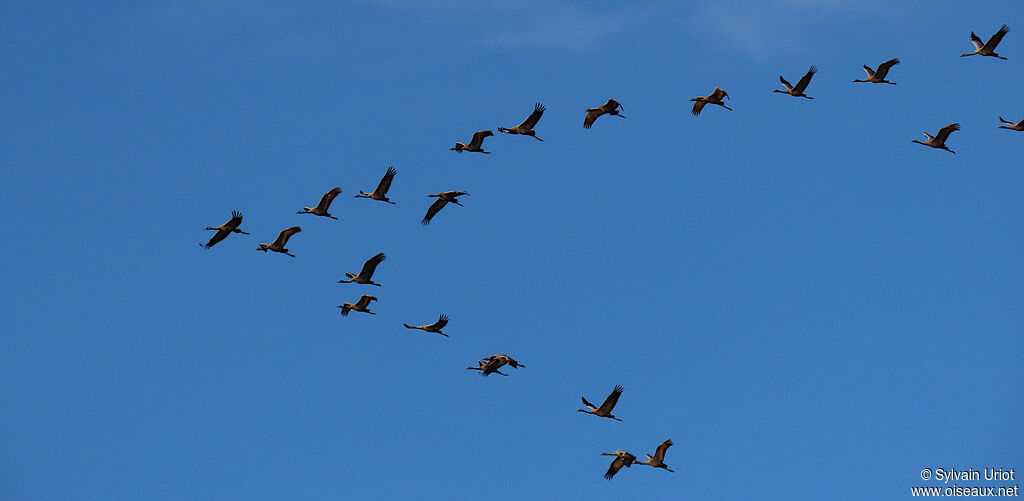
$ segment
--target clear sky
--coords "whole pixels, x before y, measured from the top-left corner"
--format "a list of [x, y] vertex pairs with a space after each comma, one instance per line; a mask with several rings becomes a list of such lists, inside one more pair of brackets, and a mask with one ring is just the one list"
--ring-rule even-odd
[[[909, 498], [924, 468], [1024, 468], [1022, 377], [1024, 132], [1000, 130], [997, 117], [1024, 119], [1024, 6], [1019, 2], [785, 0], [621, 3], [560, 0], [505, 2], [379, 0], [362, 2], [3, 2], [0, 47], [5, 125], [0, 136], [0, 206], [5, 229], [0, 340], [0, 498], [14, 500], [549, 499], [879, 500]], [[489, 156], [448, 150], [477, 130], [517, 125], [537, 101], [548, 106], [534, 138], [501, 135], [485, 140]], [[677, 473], [636, 466], [605, 482], [606, 452], [623, 449], [641, 457], [669, 437], [675, 442], [665, 460]], [[507, 377], [483, 377], [464, 368], [494, 353], [507, 353], [526, 365]], [[1013, 27], [997, 50], [1010, 60], [968, 57], [971, 30], [986, 40], [1003, 22]], [[626, 387], [612, 420], [577, 413], [581, 395], [599, 403], [617, 383]], [[374, 277], [383, 287], [335, 283], [379, 251], [388, 255]], [[811, 64], [821, 68], [807, 90], [813, 101], [773, 93], [780, 74], [795, 83]], [[430, 193], [454, 189], [472, 193], [422, 227]], [[206, 251], [199, 247], [234, 209], [244, 213], [243, 230]], [[690, 100], [717, 87], [728, 90], [732, 112], [709, 105], [699, 118], [690, 115]], [[292, 224], [304, 228], [287, 246], [297, 258], [252, 250]], [[396, 206], [352, 197], [373, 188], [391, 164], [399, 171], [389, 194]], [[964, 127], [946, 142], [957, 155], [910, 143], [955, 121]], [[580, 127], [586, 110], [614, 97], [627, 118], [601, 117], [590, 131]], [[893, 56], [903, 61], [888, 74], [896, 86], [850, 83]], [[336, 306], [367, 292], [379, 297], [371, 315], [340, 316]], [[330, 219], [294, 213], [341, 185]], [[401, 327], [432, 322], [442, 312], [451, 317], [446, 338]]]

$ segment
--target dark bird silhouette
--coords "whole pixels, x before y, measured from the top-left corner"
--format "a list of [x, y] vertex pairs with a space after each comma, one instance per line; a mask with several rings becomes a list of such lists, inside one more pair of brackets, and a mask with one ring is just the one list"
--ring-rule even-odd
[[285, 246], [292, 235], [301, 231], [301, 227], [295, 226], [282, 230], [274, 242], [269, 244], [264, 243], [260, 243], [256, 251], [260, 251], [267, 252], [268, 250], [285, 254], [292, 257], [296, 257], [294, 255], [289, 253]]
[[525, 365], [518, 362], [507, 355], [501, 354], [497, 354], [478, 361], [479, 367], [467, 367], [467, 370], [480, 370], [482, 376], [487, 376], [493, 373], [497, 373], [505, 376], [509, 375], [498, 371], [501, 367], [508, 365], [514, 368], [525, 367]]
[[624, 451], [620, 450], [611, 453], [601, 453], [601, 455], [606, 455], [615, 456], [604, 476], [604, 479], [611, 480], [613, 477], [623, 466], [630, 467], [636, 459], [634, 455]]
[[693, 98], [689, 100], [695, 102], [691, 112], [694, 116], [699, 116], [703, 108], [707, 104], [715, 104], [723, 107], [728, 110], [732, 111], [732, 109], [725, 105], [722, 98], [728, 98], [727, 92], [717, 86], [710, 95]]
[[477, 152], [488, 154], [492, 153], [482, 149], [482, 145], [485, 138], [493, 135], [493, 132], [489, 130], [482, 130], [474, 133], [472, 139], [468, 145], [460, 142], [456, 142], [454, 147], [449, 149], [461, 153], [462, 151]]
[[584, 122], [583, 127], [587, 129], [591, 128], [594, 122], [601, 116], [605, 114], [613, 115], [625, 118], [619, 111], [620, 108], [624, 109], [621, 104], [610, 97], [607, 102], [599, 107], [586, 109], [587, 113]]
[[979, 37], [972, 31], [971, 34], [971, 40], [976, 48], [975, 52], [962, 54], [960, 57], [964, 57], [976, 55], [996, 57], [1000, 59], [1006, 60], [1007, 58], [999, 55], [994, 51], [996, 47], [1010, 29], [1005, 23], [995, 34], [991, 36], [987, 42], [983, 43]]
[[772, 92], [784, 93], [796, 97], [804, 97], [810, 99], [814, 98], [803, 94], [813, 76], [817, 71], [816, 66], [811, 66], [809, 70], [798, 82], [796, 86], [793, 86], [781, 76], [779, 77], [781, 82], [786, 88], [786, 90], [780, 90], [776, 89]]
[[447, 325], [449, 320], [447, 316], [442, 313], [437, 321], [431, 324], [417, 326], [413, 326], [408, 324], [402, 324], [409, 329], [417, 329], [432, 333], [436, 333], [446, 337], [450, 337], [447, 334], [443, 333], [441, 329]]
[[322, 196], [316, 207], [305, 207], [296, 213], [299, 214], [312, 214], [314, 215], [328, 217], [332, 219], [338, 219], [327, 212], [334, 198], [342, 192], [341, 187], [334, 187]]
[[885, 80], [885, 78], [891, 67], [897, 64], [901, 64], [899, 58], [895, 58], [880, 64], [874, 71], [868, 66], [864, 64], [863, 68], [867, 74], [868, 78], [863, 80], [859, 79], [856, 79], [851, 82], [882, 83], [895, 85], [897, 83]]
[[646, 454], [648, 460], [644, 462], [636, 461], [636, 464], [640, 464], [665, 469], [670, 472], [675, 472], [671, 469], [663, 462], [667, 449], [674, 444], [669, 438], [658, 446], [654, 455]]
[[371, 301], [379, 301], [376, 297], [369, 295], [362, 295], [356, 303], [345, 303], [336, 307], [341, 309], [341, 316], [347, 316], [350, 311], [364, 312], [375, 316], [375, 313], [369, 310], [368, 307]]
[[543, 141], [543, 139], [536, 137], [534, 128], [545, 111], [545, 105], [536, 102], [534, 110], [529, 117], [520, 124], [512, 128], [497, 127], [498, 131], [502, 133], [517, 134], [531, 136], [538, 140]]
[[365, 193], [360, 190], [358, 195], [353, 196], [356, 198], [367, 198], [375, 200], [382, 201], [393, 204], [396, 203], [389, 200], [386, 195], [397, 172], [394, 168], [389, 166], [385, 174], [374, 191], [370, 193]]
[[435, 197], [438, 199], [429, 206], [425, 216], [420, 223], [427, 226], [432, 219], [446, 204], [450, 202], [460, 206], [464, 206], [458, 201], [457, 197], [462, 196], [469, 196], [469, 194], [465, 192], [455, 191], [448, 191], [426, 196], [431, 197]]
[[949, 149], [944, 143], [952, 132], [961, 130], [961, 127], [959, 123], [954, 123], [941, 128], [935, 136], [925, 133], [924, 134], [928, 139], [925, 143], [918, 140], [912, 140], [912, 142], [939, 149], [945, 150], [955, 154], [955, 151]]
[[347, 283], [368, 284], [378, 286], [382, 285], [372, 281], [372, 276], [377, 266], [386, 259], [384, 252], [378, 254], [367, 260], [358, 275], [346, 271], [346, 275], [350, 280], [339, 280], [338, 283]]
[[204, 246], [201, 242], [199, 245], [207, 249], [208, 249], [224, 239], [232, 233], [250, 234], [249, 233], [238, 229], [243, 217], [241, 213], [233, 210], [231, 213], [232, 217], [229, 221], [216, 227], [206, 227], [205, 230], [215, 230], [217, 231]]
[[606, 398], [600, 407], [598, 407], [587, 401], [585, 397], [582, 397], [583, 404], [590, 409], [578, 409], [576, 411], [588, 413], [601, 417], [605, 417], [617, 420], [621, 422], [622, 420], [611, 414], [611, 412], [617, 403], [624, 388], [620, 385], [616, 385], [611, 393]]
[[[999, 120], [1006, 125], [1002, 125], [997, 128], [1019, 131], [1024, 131], [1024, 119], [1016, 123], [1011, 122], [1006, 120], [999, 116]], [[211, 229], [210, 227], [206, 229]]]

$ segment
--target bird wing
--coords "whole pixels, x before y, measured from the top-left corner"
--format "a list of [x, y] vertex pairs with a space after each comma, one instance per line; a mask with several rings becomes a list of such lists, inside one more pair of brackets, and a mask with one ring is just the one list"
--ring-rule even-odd
[[594, 108], [592, 109], [588, 109], [587, 114], [584, 121], [583, 128], [587, 129], [591, 128], [596, 119], [606, 112], [601, 108]]
[[368, 280], [371, 278], [377, 266], [386, 259], [385, 253], [379, 253], [365, 262], [359, 274], [359, 277]]
[[798, 93], [802, 93], [806, 89], [813, 75], [817, 72], [817, 68], [815, 66], [811, 66], [808, 72], [802, 77], [794, 88]]
[[961, 129], [960, 123], [955, 123], [946, 126], [940, 129], [934, 138], [940, 143], [944, 143], [948, 137], [952, 132], [957, 131]]
[[359, 308], [365, 308], [369, 305], [370, 301], [377, 299], [373, 296], [367, 295], [361, 295], [355, 306]]
[[608, 101], [604, 106], [608, 112], [612, 112], [610, 111], [614, 111], [619, 108], [622, 108], [622, 105], [618, 102], [611, 98], [610, 97]]
[[448, 191], [442, 193], [440, 198], [444, 198], [447, 200], [452, 200], [460, 196], [469, 196], [468, 192], [454, 191]]
[[705, 101], [700, 100], [696, 100], [698, 101], [695, 101], [691, 112], [693, 116], [699, 116], [702, 110], [705, 105]]
[[221, 241], [229, 235], [231, 231], [224, 229], [219, 229], [210, 239], [203, 247], [209, 249], [217, 243]]
[[317, 205], [317, 209], [323, 211], [327, 211], [335, 197], [337, 197], [342, 191], [340, 187], [334, 187], [329, 191], [324, 194]]
[[995, 49], [1005, 35], [1009, 31], [1009, 27], [1005, 24], [993, 35], [992, 35], [982, 48], [990, 51]]
[[588, 401], [587, 401], [585, 397], [581, 397], [584, 405], [592, 409], [593, 410], [597, 410], [597, 406]]
[[448, 203], [448, 199], [442, 196], [437, 198], [429, 207], [425, 216], [421, 221], [422, 224], [427, 225], [434, 216]]
[[232, 228], [237, 228], [241, 224], [243, 217], [241, 213], [233, 210], [232, 213], [232, 217], [229, 221], [224, 224], [225, 227]]
[[525, 130], [532, 130], [536, 125], [546, 109], [544, 105], [540, 103], [536, 103], [535, 108], [531, 115], [520, 124], [518, 128]]
[[1009, 125], [1017, 125], [1012, 122], [1006, 120], [1000, 116], [999, 119], [1002, 123]]
[[878, 67], [873, 76], [876, 76], [880, 79], [885, 77], [892, 66], [900, 63], [899, 58], [895, 58], [882, 63]]
[[393, 179], [397, 172], [394, 168], [389, 166], [385, 174], [382, 178], [377, 187], [373, 193], [377, 195], [385, 195], [389, 189], [392, 183]]
[[297, 226], [294, 226], [281, 231], [277, 238], [272, 245], [279, 247], [284, 247], [291, 236], [301, 231], [301, 228]]
[[445, 314], [441, 314], [436, 322], [429, 326], [430, 328], [440, 329], [444, 327], [448, 324], [449, 319]]
[[863, 68], [867, 74], [868, 78], [870, 78], [874, 76], [875, 72], [873, 69], [866, 65], [862, 65]]
[[663, 463], [664, 457], [666, 452], [669, 447], [674, 445], [670, 438], [662, 443], [658, 446], [655, 453], [653, 457], [656, 462]]
[[598, 410], [603, 413], [610, 413], [617, 403], [622, 392], [624, 388], [620, 385], [616, 385], [614, 389], [604, 401], [601, 406]]
[[493, 135], [493, 132], [489, 130], [475, 132], [468, 146], [468, 149], [477, 149], [481, 148], [483, 142], [485, 137]]
[[972, 31], [971, 34], [970, 39], [971, 37], [971, 42], [975, 45], [976, 49], [980, 49], [984, 46], [984, 42]]
[[787, 90], [791, 90], [794, 88], [793, 87], [781, 74], [779, 78], [781, 83], [785, 86]]
[[604, 475], [605, 479], [611, 480], [613, 477], [625, 464], [622, 458], [618, 456], [616, 456], [611, 463], [608, 469]]
[[623, 451], [621, 456], [623, 460], [625, 466], [629, 467], [636, 459], [637, 458], [633, 455], [627, 452]]
[[717, 86], [709, 97], [713, 99], [721, 100], [724, 98], [728, 98], [727, 92]]

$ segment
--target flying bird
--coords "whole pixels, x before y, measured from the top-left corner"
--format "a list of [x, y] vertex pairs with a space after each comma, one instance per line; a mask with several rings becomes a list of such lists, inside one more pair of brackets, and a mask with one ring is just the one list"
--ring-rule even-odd
[[377, 266], [386, 259], [384, 252], [378, 254], [367, 260], [358, 275], [346, 271], [346, 275], [350, 280], [339, 280], [338, 283], [347, 283], [368, 284], [378, 286], [382, 285], [372, 281], [372, 276]]
[[813, 76], [817, 71], [816, 66], [811, 66], [809, 70], [798, 82], [796, 86], [793, 86], [780, 75], [780, 81], [786, 88], [786, 90], [780, 90], [776, 89], [772, 92], [784, 93], [796, 97], [804, 97], [810, 99], [814, 98], [803, 94]]
[[601, 116], [605, 114], [613, 115], [625, 118], [619, 111], [620, 108], [624, 109], [621, 104], [610, 97], [607, 102], [599, 107], [586, 109], [587, 113], [584, 122], [583, 127], [587, 129], [591, 128], [594, 122]]
[[260, 251], [267, 252], [268, 250], [285, 254], [292, 257], [296, 257], [294, 255], [289, 253], [285, 246], [292, 235], [301, 231], [301, 227], [295, 226], [282, 230], [274, 242], [269, 244], [264, 243], [260, 243], [256, 251]]
[[[443, 333], [441, 329], [447, 325], [449, 320], [447, 316], [442, 313], [437, 321], [432, 324], [421, 325], [419, 326], [414, 326], [402, 323], [407, 329], [417, 329], [432, 333], [436, 333], [446, 337], [450, 337], [447, 334]], [[483, 364], [482, 363], [481, 369], [482, 371]]]
[[616, 385], [611, 393], [606, 398], [600, 407], [598, 407], [587, 401], [585, 397], [582, 397], [583, 404], [591, 410], [581, 409], [577, 409], [577, 411], [592, 414], [601, 417], [605, 417], [617, 420], [621, 422], [622, 420], [611, 414], [611, 412], [617, 403], [624, 388], [620, 385]]
[[425, 216], [420, 223], [427, 226], [432, 219], [446, 204], [450, 202], [460, 206], [464, 206], [458, 201], [457, 197], [462, 196], [469, 196], [469, 194], [465, 192], [455, 191], [448, 191], [426, 196], [431, 197], [436, 197], [437, 199], [429, 207]]
[[467, 370], [480, 370], [482, 376], [487, 376], [493, 373], [497, 373], [507, 377], [508, 374], [501, 373], [498, 369], [506, 365], [508, 365], [514, 368], [525, 367], [525, 365], [518, 362], [514, 359], [507, 355], [501, 354], [497, 354], [478, 361], [479, 367], [467, 367]]
[[891, 67], [897, 64], [901, 64], [899, 58], [895, 58], [880, 64], [874, 71], [868, 66], [864, 64], [863, 68], [867, 74], [868, 78], [863, 80], [859, 79], [856, 79], [851, 82], [882, 83], [896, 85], [896, 83], [885, 80], [887, 74]]
[[613, 477], [623, 466], [630, 467], [636, 459], [634, 455], [624, 451], [620, 450], [611, 453], [601, 453], [601, 455], [606, 455], [615, 456], [610, 465], [607, 471], [604, 475], [604, 479], [611, 480]]
[[531, 136], [538, 140], [543, 141], [543, 139], [536, 137], [534, 128], [545, 111], [545, 105], [536, 102], [534, 110], [529, 117], [520, 124], [512, 128], [497, 127], [498, 131], [502, 133], [517, 134]]
[[482, 149], [482, 145], [485, 138], [493, 135], [493, 132], [489, 130], [482, 130], [474, 133], [472, 139], [468, 145], [460, 142], [456, 142], [454, 147], [449, 149], [461, 153], [462, 151], [477, 152], [488, 154], [492, 153]]
[[955, 151], [951, 150], [945, 145], [945, 141], [953, 131], [958, 131], [962, 128], [959, 123], [954, 123], [941, 128], [935, 136], [925, 133], [924, 134], [928, 139], [925, 143], [917, 140], [912, 140], [912, 142], [939, 149], [945, 150], [955, 154]]
[[669, 438], [658, 446], [654, 455], [646, 454], [647, 460], [644, 462], [636, 461], [636, 464], [640, 464], [665, 469], [670, 472], [675, 472], [671, 469], [663, 462], [666, 450], [674, 444]]
[[[1006, 120], [1001, 117], [998, 119], [1006, 125], [999, 126], [998, 128], [1019, 131], [1024, 131], [1024, 118], [1020, 122], [1014, 123]], [[211, 229], [210, 227], [206, 229]]]
[[722, 99], [725, 98], [729, 98], [727, 92], [717, 86], [710, 95], [697, 97], [689, 100], [695, 102], [691, 113], [695, 116], [699, 116], [703, 108], [707, 104], [715, 104], [723, 107], [728, 110], [732, 111], [732, 109], [725, 105]]
[[385, 174], [380, 181], [376, 189], [371, 193], [365, 193], [360, 189], [359, 194], [354, 196], [356, 198], [366, 198], [395, 204], [395, 202], [389, 200], [386, 195], [397, 172], [394, 168], [389, 166]]
[[200, 243], [199, 245], [207, 249], [208, 249], [224, 239], [232, 233], [250, 234], [249, 233], [238, 229], [243, 217], [241, 213], [233, 210], [231, 213], [232, 217], [229, 221], [216, 227], [206, 227], [205, 230], [216, 230], [216, 232], [205, 245]]
[[363, 294], [356, 303], [345, 303], [336, 307], [341, 309], [341, 316], [347, 316], [350, 311], [364, 312], [372, 315], [376, 314], [368, 309], [369, 303], [372, 301], [378, 301], [378, 299], [374, 296]]
[[314, 215], [328, 217], [332, 219], [339, 219], [329, 214], [328, 210], [335, 197], [341, 193], [342, 191], [340, 187], [334, 187], [322, 196], [316, 207], [305, 207], [296, 213], [299, 214], [312, 214]]
[[995, 34], [991, 36], [987, 42], [982, 43], [981, 39], [972, 31], [971, 34], [971, 40], [976, 48], [975, 52], [962, 54], [960, 57], [964, 57], [976, 55], [996, 57], [1000, 59], [1006, 60], [1007, 58], [999, 55], [994, 51], [996, 47], [1005, 35], [1011, 29], [1004, 23], [999, 30]]

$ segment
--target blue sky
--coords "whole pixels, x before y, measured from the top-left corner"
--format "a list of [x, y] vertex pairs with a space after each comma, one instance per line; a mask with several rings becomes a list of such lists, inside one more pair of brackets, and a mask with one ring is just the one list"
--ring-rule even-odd
[[[6, 499], [464, 499], [485, 493], [497, 499], [903, 499], [918, 484], [921, 468], [1022, 467], [1022, 204], [1024, 133], [997, 129], [998, 118], [1024, 119], [1019, 83], [1024, 77], [1024, 7], [1008, 1], [967, 9], [959, 2], [724, 1], [711, 3], [530, 1], [500, 4], [383, 0], [341, 3], [218, 2], [58, 4], [7, 2], [0, 9], [8, 23], [0, 35], [7, 124], [0, 139], [4, 171], [0, 202], [8, 236], [3, 269], [5, 335], [0, 336], [1, 496]], [[503, 135], [485, 140], [489, 156], [447, 150], [477, 130], [517, 125], [537, 101], [548, 106], [533, 138]], [[641, 457], [669, 437], [676, 443], [665, 460], [677, 474], [636, 466], [605, 482], [606, 452], [623, 448]], [[964, 57], [972, 29], [986, 40], [1003, 22], [1014, 28], [998, 48], [1009, 60]], [[493, 353], [508, 353], [526, 365], [508, 377], [480, 377], [464, 368]], [[612, 421], [574, 412], [582, 395], [599, 402], [618, 383], [626, 388]], [[463, 207], [446, 207], [427, 228], [419, 224], [433, 192], [468, 190]], [[234, 209], [244, 213], [244, 230], [207, 251], [197, 247]], [[383, 287], [335, 283], [379, 251], [388, 255], [374, 277]], [[772, 93], [780, 74], [795, 83], [811, 64], [820, 67], [803, 100]], [[294, 214], [335, 185], [344, 189], [331, 209], [340, 221]], [[713, 106], [692, 118], [689, 99], [717, 86], [729, 91], [731, 112]], [[351, 197], [374, 188], [389, 164], [398, 170], [389, 205]], [[297, 258], [252, 251], [292, 224], [304, 229], [287, 245]], [[910, 143], [955, 121], [964, 127], [947, 141], [956, 155]], [[601, 117], [590, 131], [581, 128], [584, 112], [613, 96], [628, 118]], [[903, 61], [889, 73], [896, 86], [850, 83], [892, 56]], [[335, 306], [374, 293], [376, 315], [340, 316]], [[442, 312], [451, 317], [446, 339], [401, 327], [433, 321]]]

